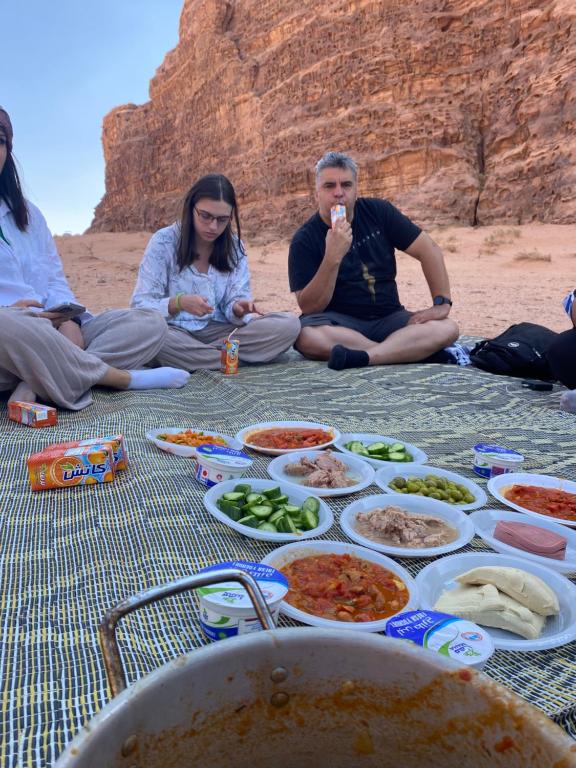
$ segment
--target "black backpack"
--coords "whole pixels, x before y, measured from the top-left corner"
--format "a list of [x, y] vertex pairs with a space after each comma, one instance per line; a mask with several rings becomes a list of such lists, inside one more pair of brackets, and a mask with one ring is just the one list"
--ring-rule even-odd
[[525, 322], [511, 326], [497, 337], [479, 342], [471, 351], [470, 356], [473, 365], [495, 374], [517, 377], [527, 377], [548, 380], [554, 380], [546, 356], [548, 350], [559, 334], [543, 326], [531, 323]]

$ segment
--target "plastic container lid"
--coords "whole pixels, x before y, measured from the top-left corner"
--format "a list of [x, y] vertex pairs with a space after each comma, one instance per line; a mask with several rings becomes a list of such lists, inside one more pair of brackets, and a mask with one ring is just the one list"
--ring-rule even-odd
[[494, 651], [494, 644], [492, 638], [485, 629], [472, 622], [445, 613], [427, 610], [421, 610], [401, 613], [389, 620], [385, 631], [387, 636], [408, 640], [427, 649], [449, 657], [461, 663], [481, 669]]
[[[244, 571], [254, 577], [258, 584], [268, 605], [273, 605], [280, 602], [288, 591], [288, 580], [279, 570], [265, 564], [239, 560], [235, 560], [203, 568], [200, 572], [204, 573], [229, 568], [236, 568]], [[225, 609], [225, 613], [230, 616], [236, 616], [250, 614], [255, 614], [255, 609], [244, 586], [238, 582], [224, 582], [204, 587], [200, 587], [197, 591], [204, 602], [212, 609], [218, 611]]]
[[208, 444], [201, 445], [196, 449], [197, 459], [207, 466], [215, 468], [225, 467], [232, 470], [246, 470], [253, 464], [253, 460], [246, 454], [240, 451], [234, 449]]
[[483, 459], [505, 464], [509, 466], [517, 466], [524, 461], [524, 456], [516, 451], [499, 446], [480, 443], [474, 446], [474, 450], [478, 457]]

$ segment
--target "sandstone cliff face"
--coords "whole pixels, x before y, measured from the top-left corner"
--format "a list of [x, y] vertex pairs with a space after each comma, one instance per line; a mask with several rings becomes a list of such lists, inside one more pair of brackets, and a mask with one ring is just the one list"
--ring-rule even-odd
[[185, 0], [180, 22], [180, 39], [150, 82], [150, 101], [143, 106], [127, 105], [115, 109], [104, 119], [103, 140], [106, 165], [106, 194], [97, 208], [91, 231], [153, 230], [177, 218], [184, 194], [198, 176], [213, 170], [230, 176], [240, 196], [243, 225], [248, 234], [288, 235], [313, 212], [313, 166], [328, 148], [349, 151], [359, 163], [361, 193], [389, 198], [420, 224], [570, 223], [576, 221], [576, 4], [571, 0], [304, 0]]

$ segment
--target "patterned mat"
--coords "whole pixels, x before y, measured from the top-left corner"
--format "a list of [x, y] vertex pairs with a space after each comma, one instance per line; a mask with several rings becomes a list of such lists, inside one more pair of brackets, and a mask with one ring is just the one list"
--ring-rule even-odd
[[[526, 454], [525, 470], [576, 478], [574, 443], [576, 418], [558, 410], [559, 392], [539, 393], [520, 388], [520, 382], [454, 366], [400, 366], [335, 373], [318, 363], [294, 360], [264, 367], [243, 367], [235, 378], [209, 372], [196, 372], [185, 390], [130, 393], [95, 392], [95, 405], [79, 413], [59, 412], [58, 427], [34, 430], [7, 421], [4, 401], [0, 402], [0, 568], [2, 643], [0, 653], [0, 766], [50, 766], [72, 737], [110, 698], [97, 639], [97, 625], [105, 610], [127, 595], [195, 572], [206, 565], [237, 557], [259, 561], [273, 545], [241, 537], [209, 516], [202, 504], [203, 490], [192, 477], [193, 461], [163, 453], [143, 438], [146, 429], [171, 426], [194, 426], [234, 434], [249, 423], [282, 419], [308, 419], [330, 423], [342, 431], [377, 432], [416, 444], [428, 453], [431, 464], [472, 476], [472, 446], [480, 441], [507, 445]], [[107, 485], [36, 493], [29, 491], [24, 458], [49, 443], [121, 432], [126, 436], [132, 468]], [[576, 642], [557, 650], [529, 653], [496, 652], [484, 671], [545, 711], [576, 738]], [[205, 642], [198, 627], [196, 599], [189, 595], [146, 609], [124, 621], [119, 635], [129, 682], [169, 660]], [[337, 520], [325, 538], [345, 539], [338, 526], [339, 513], [351, 499], [328, 500]], [[251, 477], [265, 477], [269, 458], [256, 454]], [[402, 562], [414, 575], [428, 560]], [[465, 549], [479, 552], [487, 549], [478, 538]]]

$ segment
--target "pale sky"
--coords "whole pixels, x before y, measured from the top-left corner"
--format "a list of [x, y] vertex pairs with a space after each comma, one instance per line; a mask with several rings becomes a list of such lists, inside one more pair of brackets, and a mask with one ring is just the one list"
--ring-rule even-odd
[[104, 193], [104, 165], [101, 141], [102, 119], [111, 108], [129, 102], [141, 104], [148, 100], [148, 84], [166, 53], [178, 43], [178, 22], [184, 0], [0, 0], [0, 103], [10, 114], [14, 129], [14, 154], [18, 162], [25, 195], [42, 210], [53, 233], [80, 233], [90, 225], [94, 209]]

